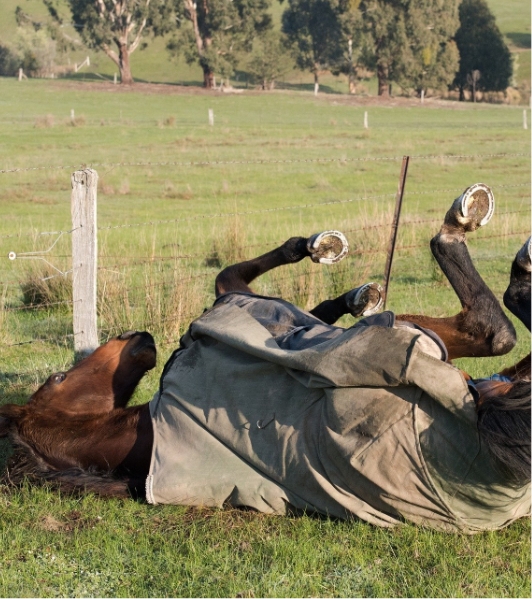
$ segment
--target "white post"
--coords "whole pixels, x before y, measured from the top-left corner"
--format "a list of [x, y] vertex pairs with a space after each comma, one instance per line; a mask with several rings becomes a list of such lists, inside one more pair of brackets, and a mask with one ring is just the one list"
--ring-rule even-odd
[[213, 109], [208, 109], [208, 115], [209, 125], [213, 126], [214, 124], [214, 114]]
[[117, 74], [115, 71], [113, 78], [113, 82], [116, 86], [117, 82]]
[[368, 129], [368, 113], [366, 110], [364, 113], [364, 128], [367, 129]]
[[525, 108], [523, 111], [523, 127], [526, 131], [528, 129], [527, 120], [527, 111]]
[[320, 83], [316, 82], [314, 84], [314, 95], [317, 96], [319, 91], [319, 84]]
[[74, 109], [71, 109], [70, 116], [71, 120], [71, 124], [75, 125], [75, 113]]
[[425, 93], [423, 88], [421, 91], [421, 102], [423, 105], [424, 101], [424, 95]]
[[97, 312], [97, 299], [96, 295], [97, 283], [97, 230], [96, 225], [98, 173], [91, 169], [84, 169], [73, 173], [71, 177], [72, 188], [71, 203], [72, 227], [72, 262], [73, 284], [73, 321], [74, 343], [75, 352], [81, 356], [89, 354], [98, 347]]

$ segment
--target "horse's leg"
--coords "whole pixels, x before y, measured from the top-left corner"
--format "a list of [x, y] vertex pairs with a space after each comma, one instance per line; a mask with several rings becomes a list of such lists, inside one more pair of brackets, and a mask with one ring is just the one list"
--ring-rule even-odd
[[431, 241], [431, 249], [433, 254], [455, 291], [462, 305], [462, 311], [453, 317], [443, 318], [431, 318], [423, 316], [405, 315], [398, 316], [396, 320], [404, 320], [412, 322], [437, 333], [446, 345], [450, 359], [462, 357], [475, 357], [501, 355], [508, 352], [514, 347], [516, 340], [515, 329], [504, 313], [498, 301], [477, 272], [470, 257], [466, 243], [466, 233], [473, 231], [488, 221], [493, 209], [492, 193], [484, 186], [473, 186], [455, 201], [446, 215], [441, 230]]
[[531, 331], [531, 247], [532, 239], [530, 237], [517, 254], [512, 264], [509, 285], [504, 295], [503, 299], [505, 306]]
[[380, 308], [383, 302], [382, 290], [379, 284], [371, 282], [353, 289], [332, 300], [326, 300], [310, 311], [315, 316], [327, 324], [333, 324], [342, 316], [346, 314], [350, 314], [355, 317], [368, 316], [377, 312]]
[[[531, 240], [530, 237], [517, 254], [512, 264], [510, 278], [510, 282], [503, 299], [505, 305], [530, 331], [531, 327]], [[531, 356], [530, 354], [514, 365], [498, 373], [514, 380], [531, 380]]]
[[277, 248], [256, 258], [229, 266], [221, 271], [216, 278], [215, 285], [215, 291], [216, 297], [224, 293], [234, 291], [254, 293], [248, 285], [257, 277], [276, 267], [299, 262], [306, 257], [310, 257], [313, 261], [328, 264], [338, 262], [347, 254], [347, 242], [342, 234], [337, 231], [326, 231], [326, 232], [314, 235], [309, 238], [299, 237], [293, 237]]

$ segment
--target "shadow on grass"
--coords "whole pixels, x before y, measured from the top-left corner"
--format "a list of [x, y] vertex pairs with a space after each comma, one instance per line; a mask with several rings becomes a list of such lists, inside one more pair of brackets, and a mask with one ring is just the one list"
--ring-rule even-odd
[[[100, 82], [113, 83], [113, 76], [107, 75], [102, 75], [98, 73], [84, 72], [86, 73], [72, 73], [66, 74], [60, 78], [69, 81], [84, 82]], [[203, 81], [198, 80], [196, 81], [178, 81], [174, 82], [162, 81], [155, 81], [134, 77], [135, 83], [141, 83], [182, 87], [203, 87]], [[120, 85], [120, 80], [118, 77], [117, 85]]]
[[[303, 83], [293, 84], [285, 82], [276, 82], [276, 89], [279, 89], [291, 91], [299, 91], [314, 92], [314, 83]], [[319, 93], [341, 95], [345, 95], [340, 91], [336, 90], [329, 86], [320, 84], [319, 89]]]
[[511, 40], [514, 45], [519, 48], [527, 49], [531, 49], [531, 34], [529, 33], [516, 32], [506, 33], [506, 37]]

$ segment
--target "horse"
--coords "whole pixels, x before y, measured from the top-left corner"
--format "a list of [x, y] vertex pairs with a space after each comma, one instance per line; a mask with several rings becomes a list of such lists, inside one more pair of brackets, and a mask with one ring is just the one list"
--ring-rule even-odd
[[[344, 518], [357, 517], [387, 527], [405, 519], [442, 529], [474, 531], [501, 527], [528, 513], [530, 485], [530, 356], [488, 378], [476, 381], [452, 365], [454, 358], [504, 355], [516, 345], [516, 331], [498, 301], [478, 273], [468, 252], [466, 237], [489, 221], [493, 212], [493, 194], [487, 185], [475, 184], [453, 202], [429, 247], [462, 304], [458, 314], [440, 319], [423, 315], [380, 313], [383, 293], [379, 285], [370, 282], [305, 312], [280, 299], [258, 297], [248, 285], [269, 270], [307, 259], [328, 264], [340, 260], [346, 252], [345, 238], [337, 231], [290, 239], [265, 255], [224, 268], [215, 279], [216, 304], [193, 323], [164, 369], [155, 399], [138, 407], [127, 405], [141, 378], [156, 365], [156, 343], [149, 332], [128, 331], [104, 344], [67, 371], [52, 374], [24, 405], [7, 404], [0, 407], [0, 436], [8, 437], [14, 449], [2, 480], [14, 486], [26, 481], [58, 487], [63, 491], [109, 497], [146, 499], [151, 503], [245, 506], [269, 513], [316, 512]], [[504, 305], [530, 330], [530, 238], [514, 256]], [[176, 435], [177, 450], [169, 449], [178, 472], [169, 492], [154, 493], [153, 484], [173, 477], [166, 466], [161, 436]], [[364, 318], [348, 330], [333, 324], [344, 314]], [[223, 404], [218, 396], [208, 399], [222, 387], [238, 405]], [[179, 404], [177, 416], [160, 401], [167, 396]], [[429, 499], [412, 499], [422, 484]], [[213, 443], [213, 430], [221, 421], [225, 423]], [[396, 435], [390, 449], [390, 429]], [[281, 402], [270, 398], [285, 393]]]

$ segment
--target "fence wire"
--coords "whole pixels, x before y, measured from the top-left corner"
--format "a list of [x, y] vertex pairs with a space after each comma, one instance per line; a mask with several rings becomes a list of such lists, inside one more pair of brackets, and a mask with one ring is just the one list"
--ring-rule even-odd
[[[157, 167], [196, 167], [236, 165], [240, 166], [247, 165], [309, 164], [346, 163], [369, 162], [396, 162], [402, 160], [403, 156], [377, 157], [347, 157], [343, 156], [335, 158], [265, 159], [198, 161], [166, 161], [152, 162], [148, 161], [114, 162], [102, 162], [86, 163], [75, 165], [48, 165], [29, 167], [22, 167], [7, 169], [0, 169], [0, 174], [5, 174], [47, 170], [79, 170], [87, 168], [115, 168], [146, 167], [150, 168]], [[409, 155], [411, 160], [428, 160], [443, 159], [456, 160], [479, 159], [489, 159], [511, 157], [530, 157], [531, 153], [488, 153], [484, 154]]]
[[[179, 285], [185, 289], [197, 285], [204, 289], [209, 281], [212, 289], [218, 266], [206, 266], [206, 252], [194, 250], [168, 256], [154, 255], [147, 258], [128, 257], [110, 254], [100, 256], [99, 273], [118, 274], [125, 279], [134, 269], [179, 262], [179, 267], [165, 269], [157, 280], [156, 275], [140, 284], [129, 282], [124, 292], [106, 289], [106, 303], [128, 310], [123, 301], [125, 292], [134, 302], [142, 301], [143, 295], [164, 291], [173, 285], [172, 280], [179, 274]], [[367, 194], [345, 199], [336, 199], [252, 210], [239, 210], [123, 224], [98, 226], [98, 232], [178, 224], [204, 220], [212, 220], [245, 216], [252, 218], [265, 214], [337, 206], [355, 203], [391, 200], [395, 197], [395, 193]], [[402, 156], [360, 157], [342, 157], [335, 158], [302, 158], [270, 160], [254, 159], [242, 160], [92, 163], [90, 167], [121, 168], [139, 167], [182, 168], [259, 165], [263, 166], [285, 164], [385, 163], [402, 161]], [[48, 310], [52, 313], [58, 309], [70, 310], [74, 302], [70, 300], [44, 302], [16, 305], [5, 297], [8, 290], [20, 286], [20, 281], [0, 281], [0, 293], [4, 288], [4, 298], [0, 297], [1, 314], [11, 315], [35, 313]], [[46, 255], [49, 260], [68, 260], [71, 256], [63, 253], [50, 253], [61, 237], [72, 232], [60, 230], [0, 235], [0, 239], [17, 239], [21, 247], [25, 240], [54, 235], [58, 237], [48, 250], [18, 253], [18, 257], [41, 258]], [[444, 160], [491, 160], [503, 158], [529, 158], [531, 153], [489, 153], [491, 154], [419, 155], [410, 156], [411, 161]], [[345, 265], [321, 276], [340, 279], [352, 277], [353, 271], [352, 261], [359, 258], [385, 256], [386, 249], [354, 247]], [[0, 386], [5, 384], [14, 389], [28, 387], [22, 379], [38, 380], [41, 374], [50, 375], [49, 369], [33, 369], [25, 372], [0, 373]], [[7, 348], [46, 344], [67, 347], [75, 336], [73, 332], [57, 336], [44, 336], [2, 344]], [[158, 326], [164, 328], [185, 324], [202, 313], [198, 310], [181, 310], [169, 316], [160, 315]], [[378, 223], [346, 228], [343, 233], [353, 236], [379, 230], [389, 232], [392, 222], [389, 217]], [[44, 165], [34, 167], [3, 169], [0, 174], [13, 174], [33, 171], [79, 169], [88, 165]], [[442, 218], [409, 218], [403, 215], [400, 225], [400, 231], [410, 228], [420, 228], [441, 223]], [[480, 235], [479, 240], [492, 240], [528, 236], [530, 232], [514, 225], [501, 233]], [[422, 250], [426, 252], [426, 260], [431, 260], [427, 240], [421, 242], [400, 244], [396, 249], [398, 257]], [[406, 198], [440, 194], [461, 194], [463, 188], [448, 188], [406, 191]], [[419, 278], [415, 288], [434, 285], [427, 272], [416, 263], [408, 271], [408, 277]], [[246, 253], [277, 247], [285, 240], [278, 240], [243, 245], [239, 250]], [[272, 273], [270, 285], [281, 286], [303, 277], [304, 273], [285, 275]], [[123, 326], [103, 324], [99, 334], [105, 338], [123, 331]], [[491, 186], [495, 190], [528, 188], [529, 181]], [[183, 274], [191, 261], [202, 261], [202, 272], [195, 274]], [[530, 206], [521, 209], [524, 199], [518, 203], [519, 209], [512, 209], [498, 216], [530, 214]], [[162, 346], [176, 345], [180, 336], [176, 331], [158, 344]], [[498, 253], [496, 257], [511, 260], [516, 253]], [[475, 256], [475, 262], [493, 260], [493, 256]], [[59, 273], [46, 278], [64, 277], [65, 273], [51, 264]], [[377, 268], [375, 260], [363, 266], [371, 270]], [[112, 269], [125, 269], [121, 273]]]

